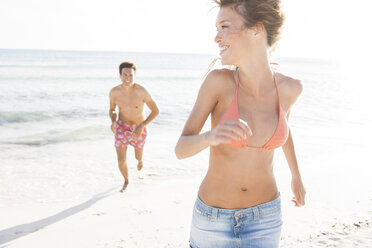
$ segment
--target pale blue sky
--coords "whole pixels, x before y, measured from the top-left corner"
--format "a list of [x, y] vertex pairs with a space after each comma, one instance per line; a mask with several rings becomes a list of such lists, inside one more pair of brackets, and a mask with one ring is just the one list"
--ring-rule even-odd
[[[123, 0], [66, 0], [62, 1], [52, 0], [0, 0], [0, 27], [1, 33], [0, 48], [84, 50], [137, 51], [156, 52], [199, 53], [218, 54], [218, 50], [213, 41], [215, 33], [215, 19], [218, 8], [212, 8], [216, 5], [210, 0], [141, 0], [137, 1]], [[289, 57], [329, 58], [334, 57], [363, 56], [370, 55], [370, 45], [372, 41], [369, 26], [372, 22], [370, 15], [372, 0], [283, 0], [283, 9], [287, 17], [282, 37], [275, 55]]]

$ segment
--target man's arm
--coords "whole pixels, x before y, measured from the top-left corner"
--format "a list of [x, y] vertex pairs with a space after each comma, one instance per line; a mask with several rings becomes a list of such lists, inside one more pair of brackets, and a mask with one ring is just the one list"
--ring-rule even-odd
[[151, 111], [150, 115], [142, 122], [139, 124], [134, 132], [134, 134], [137, 138], [140, 137], [141, 134], [144, 129], [144, 127], [154, 120], [159, 114], [159, 110], [156, 103], [155, 102], [152, 98], [150, 94], [144, 89], [144, 101], [145, 103]]
[[159, 114], [159, 110], [156, 103], [148, 92], [145, 93], [147, 93], [146, 95], [145, 102], [148, 107], [151, 111], [150, 115], [142, 122], [145, 126], [147, 125], [155, 119]]
[[110, 91], [110, 97], [109, 95], [110, 100], [110, 104], [109, 115], [111, 119], [112, 122], [111, 127], [112, 132], [116, 133], [116, 126], [115, 124], [117, 119], [116, 106], [115, 102], [115, 98], [113, 90]]

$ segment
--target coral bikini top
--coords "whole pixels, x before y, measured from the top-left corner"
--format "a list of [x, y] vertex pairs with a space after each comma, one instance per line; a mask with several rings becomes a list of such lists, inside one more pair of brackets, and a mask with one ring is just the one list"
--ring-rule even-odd
[[[279, 107], [279, 114], [278, 123], [274, 133], [270, 139], [261, 147], [247, 146], [246, 140], [241, 138], [238, 140], [233, 140], [229, 145], [236, 147], [259, 149], [272, 150], [276, 148], [280, 147], [285, 144], [289, 134], [289, 130], [287, 122], [284, 111], [283, 111], [279, 95], [279, 92], [275, 77], [275, 72], [273, 76], [276, 89], [278, 95]], [[233, 119], [239, 119], [238, 100], [239, 77], [238, 77], [237, 73], [234, 73], [234, 77], [236, 81], [236, 88], [235, 97], [229, 108], [223, 116], [220, 121], [220, 123], [226, 120]]]

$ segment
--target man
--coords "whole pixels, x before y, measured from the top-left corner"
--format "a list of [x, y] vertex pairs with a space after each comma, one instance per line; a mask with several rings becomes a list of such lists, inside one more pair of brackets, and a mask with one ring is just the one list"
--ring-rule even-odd
[[[119, 169], [124, 178], [124, 185], [120, 192], [123, 192], [127, 187], [129, 183], [127, 162], [126, 161], [126, 155], [128, 144], [133, 146], [135, 149], [135, 156], [138, 161], [137, 168], [139, 172], [143, 166], [142, 155], [147, 133], [146, 127], [159, 113], [159, 109], [149, 93], [144, 87], [134, 82], [134, 77], [136, 70], [136, 68], [134, 64], [130, 62], [123, 62], [119, 67], [120, 78], [122, 83], [114, 88], [110, 91], [110, 109], [109, 114], [112, 122], [111, 129], [115, 136], [115, 145], [117, 154]], [[145, 120], [144, 111], [144, 104], [146, 104], [151, 111], [151, 113]], [[119, 112], [117, 116], [116, 110], [116, 106], [118, 106]]]

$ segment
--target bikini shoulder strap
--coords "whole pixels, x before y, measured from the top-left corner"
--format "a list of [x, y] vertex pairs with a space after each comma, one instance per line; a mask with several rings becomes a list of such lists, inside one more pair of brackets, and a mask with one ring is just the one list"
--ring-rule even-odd
[[235, 85], [236, 83], [235, 97], [237, 97], [238, 90], [239, 86], [239, 81], [238, 70], [235, 70], [234, 73]]

